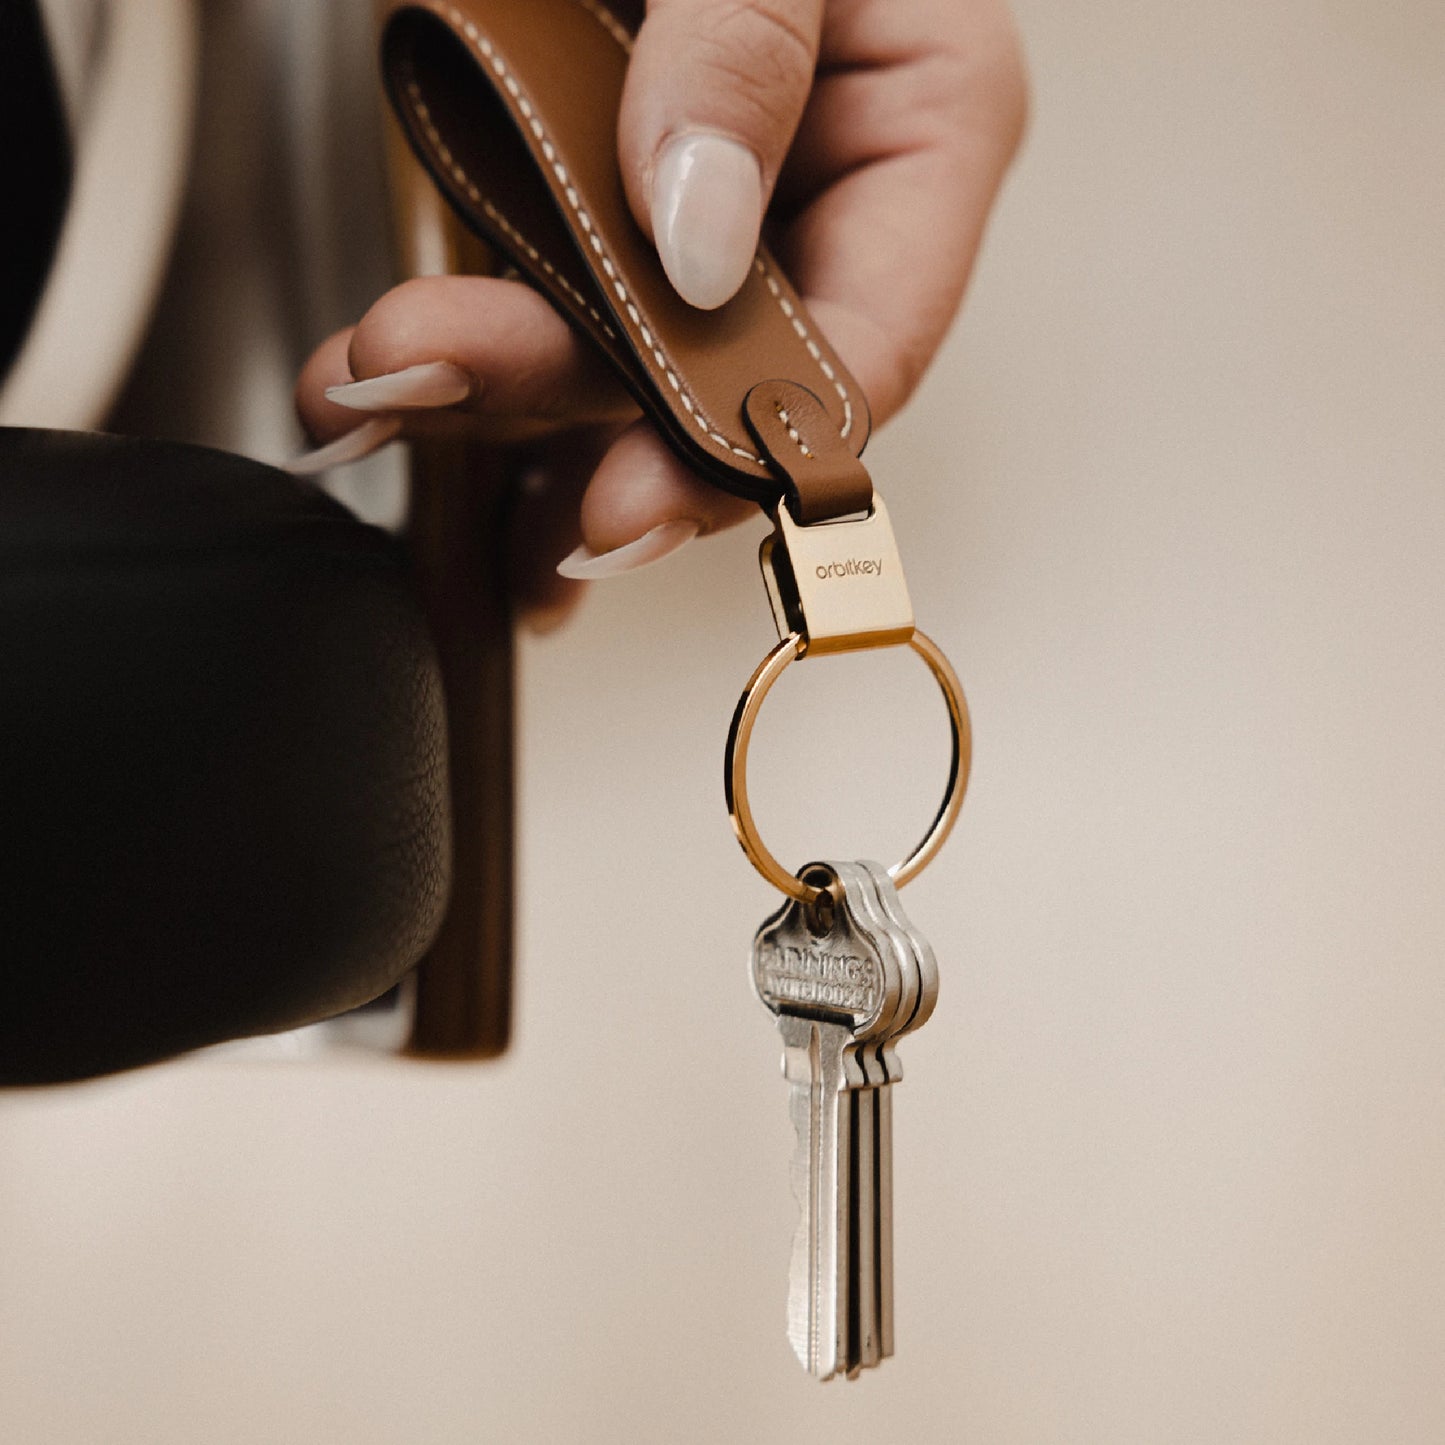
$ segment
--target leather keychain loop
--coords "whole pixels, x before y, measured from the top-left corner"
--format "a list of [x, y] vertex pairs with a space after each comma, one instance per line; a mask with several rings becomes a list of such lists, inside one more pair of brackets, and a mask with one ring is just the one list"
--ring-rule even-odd
[[745, 852], [764, 877], [795, 899], [813, 899], [818, 890], [789, 874], [762, 842], [753, 822], [745, 784], [748, 739], [765, 695], [784, 668], [801, 656], [907, 643], [928, 662], [948, 704], [954, 741], [945, 798], [921, 844], [890, 872], [899, 886], [915, 876], [938, 851], [958, 815], [968, 777], [971, 742], [967, 709], [959, 683], [941, 652], [918, 631], [887, 513], [860, 460], [870, 421], [864, 397], [764, 248], [737, 296], [715, 311], [694, 310], [674, 292], [654, 247], [631, 216], [617, 157], [616, 130], [632, 37], [599, 0], [389, 0], [381, 62], [388, 93], [413, 148], [461, 218], [498, 250], [607, 355], [626, 385], [683, 459], [709, 480], [770, 510], [777, 528], [760, 551], [764, 577], [781, 641], [754, 675], [738, 706], [728, 744], [726, 786], [730, 814]]
[[[598, 0], [392, 0], [382, 39], [382, 68], [388, 92], [413, 148], [463, 220], [493, 244], [609, 356], [627, 386], [685, 460], [715, 484], [771, 509], [787, 490], [800, 521], [827, 520], [868, 508], [872, 487], [858, 458], [870, 430], [866, 399], [766, 250], [760, 248], [747, 281], [731, 301], [714, 311], [699, 311], [681, 300], [668, 281], [653, 246], [630, 215], [617, 159], [616, 133], [631, 36]], [[824, 464], [806, 465], [769, 437], [777, 418], [761, 405], [762, 436], [743, 412], [752, 389], [775, 377], [789, 378], [798, 395], [782, 404]]]
[[820, 399], [808, 389], [786, 380], [767, 380], [749, 389], [744, 402], [744, 418], [749, 432], [776, 476], [786, 479], [788, 498], [797, 521], [805, 525], [871, 510], [874, 489], [867, 470], [838, 433]]

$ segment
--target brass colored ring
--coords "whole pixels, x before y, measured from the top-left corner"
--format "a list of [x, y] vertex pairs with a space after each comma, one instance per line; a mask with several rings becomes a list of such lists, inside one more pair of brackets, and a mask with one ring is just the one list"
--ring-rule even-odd
[[[784, 894], [810, 905], [823, 891], [796, 878], [768, 849], [759, 835], [749, 802], [746, 783], [747, 754], [754, 726], [768, 692], [803, 649], [803, 639], [792, 632], [769, 653], [750, 678], [733, 715], [725, 755], [725, 794], [731, 822], [743, 850], [758, 872]], [[956, 821], [964, 799], [971, 765], [971, 726], [966, 700], [957, 676], [942, 651], [925, 634], [915, 631], [908, 645], [924, 659], [943, 693], [949, 712], [952, 742], [949, 778], [943, 801], [921, 843], [905, 858], [887, 871], [900, 889], [917, 876], [939, 851]]]

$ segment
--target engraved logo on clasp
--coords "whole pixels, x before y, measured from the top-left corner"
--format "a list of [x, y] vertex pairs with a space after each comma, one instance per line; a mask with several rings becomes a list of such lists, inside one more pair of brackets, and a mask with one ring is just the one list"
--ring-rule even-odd
[[883, 557], [873, 559], [864, 559], [854, 558], [817, 565], [815, 569], [815, 574], [819, 580], [830, 580], [834, 578], [862, 576], [871, 577], [881, 576], [883, 572]]

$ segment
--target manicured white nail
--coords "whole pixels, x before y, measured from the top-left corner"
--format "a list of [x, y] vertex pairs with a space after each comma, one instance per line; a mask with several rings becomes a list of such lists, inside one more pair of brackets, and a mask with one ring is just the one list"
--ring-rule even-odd
[[633, 541], [601, 554], [594, 553], [583, 544], [557, 565], [557, 572], [564, 577], [579, 580], [597, 580], [632, 571], [656, 562], [676, 551], [696, 536], [699, 528], [697, 523], [685, 519], [661, 524]]
[[762, 181], [758, 158], [746, 145], [710, 131], [676, 135], [664, 147], [658, 159], [652, 185], [651, 216], [660, 259], [671, 282], [683, 299], [699, 309], [715, 309], [731, 299], [746, 278], [758, 246], [763, 206]]
[[395, 418], [374, 418], [363, 423], [351, 431], [316, 449], [303, 453], [286, 464], [286, 470], [297, 476], [312, 476], [333, 467], [357, 460], [379, 449], [394, 439], [401, 429], [401, 421]]
[[324, 391], [327, 399], [341, 405], [364, 411], [435, 408], [452, 405], [465, 399], [477, 389], [475, 379], [464, 369], [447, 360], [414, 365], [398, 371], [328, 388]]

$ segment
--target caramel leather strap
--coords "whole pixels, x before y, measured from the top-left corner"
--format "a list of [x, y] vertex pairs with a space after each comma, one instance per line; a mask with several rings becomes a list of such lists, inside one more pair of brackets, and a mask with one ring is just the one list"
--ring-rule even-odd
[[805, 388], [785, 380], [772, 379], [751, 387], [744, 400], [744, 417], [748, 430], [776, 475], [785, 478], [794, 499], [793, 511], [798, 522], [806, 524], [869, 510], [874, 493], [868, 471], [838, 433], [820, 399]]
[[417, 154], [461, 217], [494, 245], [611, 359], [631, 392], [686, 461], [715, 484], [771, 508], [787, 492], [800, 521], [817, 521], [867, 509], [873, 493], [858, 458], [870, 430], [866, 400], [766, 250], [759, 250], [752, 273], [736, 297], [715, 312], [695, 310], [678, 297], [628, 207], [617, 158], [616, 128], [632, 37], [599, 0], [392, 0], [382, 42], [383, 73], [392, 103]]

